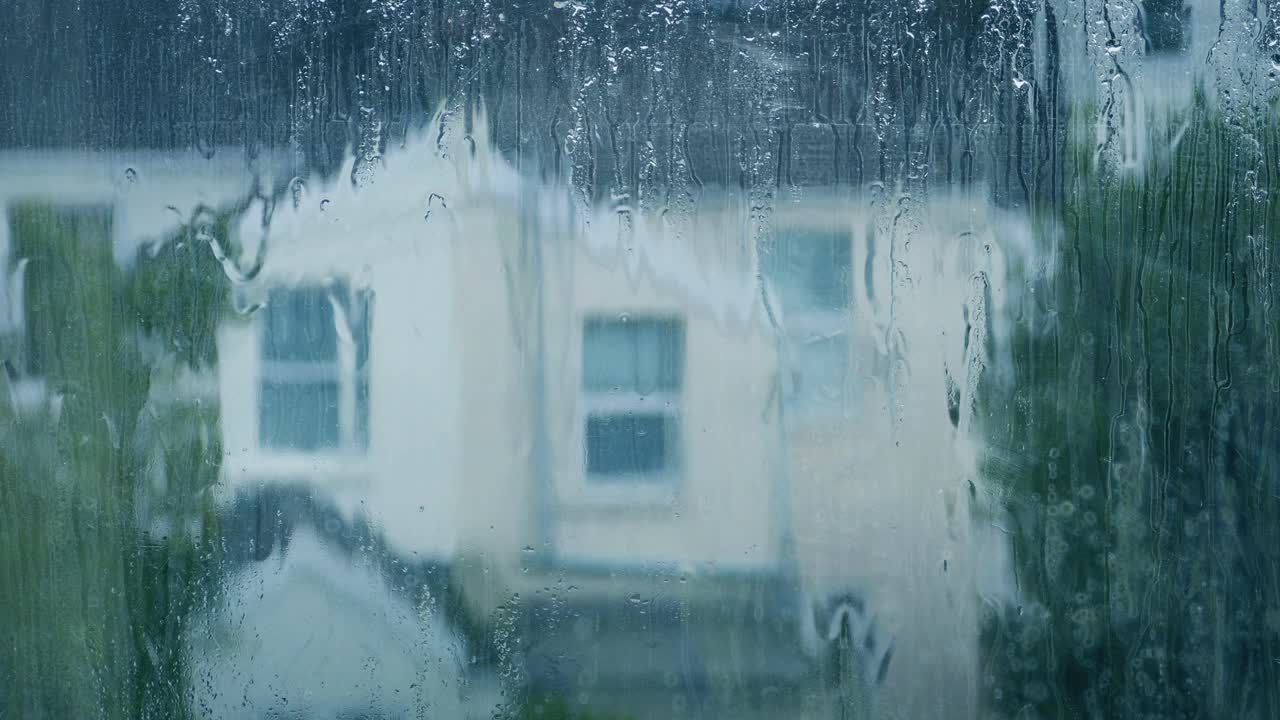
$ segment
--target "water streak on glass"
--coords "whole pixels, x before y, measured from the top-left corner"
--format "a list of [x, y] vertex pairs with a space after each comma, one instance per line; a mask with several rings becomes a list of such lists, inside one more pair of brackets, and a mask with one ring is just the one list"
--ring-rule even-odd
[[504, 718], [509, 720], [1075, 718], [1280, 718], [1280, 291], [1271, 265], [1280, 266], [1280, 3], [1275, 0], [159, 0], [8, 0], [0, 15], [0, 718]]

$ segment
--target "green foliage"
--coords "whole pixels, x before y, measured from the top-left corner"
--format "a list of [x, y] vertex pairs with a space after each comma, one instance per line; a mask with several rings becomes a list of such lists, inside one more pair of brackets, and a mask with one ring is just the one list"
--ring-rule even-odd
[[[200, 257], [210, 250], [191, 242], [187, 229], [126, 272], [112, 257], [111, 216], [104, 210], [64, 210], [33, 203], [10, 209], [15, 261], [25, 263], [26, 338], [8, 338], [0, 348], [16, 376], [2, 380], [9, 402], [0, 402], [0, 614], [15, 621], [0, 623], [0, 717], [177, 718], [190, 713], [181, 637], [217, 562], [208, 489], [217, 479], [221, 454], [216, 403], [183, 397], [179, 383], [184, 374], [211, 363], [213, 335], [228, 293], [220, 267]], [[33, 401], [19, 401], [17, 379], [44, 387]], [[146, 350], [148, 336], [163, 350]]]
[[192, 367], [213, 367], [216, 363], [216, 328], [230, 302], [230, 286], [219, 263], [206, 243], [199, 240], [198, 233], [207, 231], [224, 238], [229, 235], [230, 214], [222, 214], [211, 221], [208, 229], [185, 226], [174, 237], [163, 243], [153, 252], [145, 248], [139, 251], [126, 291], [128, 307], [135, 312], [140, 328], [147, 334], [163, 338], [176, 359]]
[[986, 471], [1014, 526], [1018, 581], [1028, 607], [990, 614], [984, 633], [987, 704], [998, 717], [1280, 717], [1280, 464], [1275, 438], [1280, 430], [1280, 365], [1277, 361], [1277, 232], [1280, 228], [1280, 132], [1271, 126], [1244, 129], [1199, 107], [1152, 139], [1144, 172], [1112, 170], [1086, 144], [1076, 144], [1066, 164], [1066, 196], [1038, 211], [1045, 226], [1058, 225], [1062, 232], [1044, 236], [1059, 271], [1038, 281], [1014, 344], [1014, 397], [987, 399], [986, 429], [991, 445]]

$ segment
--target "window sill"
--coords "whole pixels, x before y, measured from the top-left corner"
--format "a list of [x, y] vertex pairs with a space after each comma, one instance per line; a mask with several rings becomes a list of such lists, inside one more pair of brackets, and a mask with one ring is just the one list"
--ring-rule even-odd
[[593, 480], [585, 477], [579, 482], [569, 487], [561, 487], [559, 494], [559, 503], [562, 508], [588, 510], [665, 510], [674, 507], [679, 499], [679, 476], [672, 474], [664, 474], [659, 476], [643, 475], [632, 478], [620, 477], [603, 480]]
[[328, 481], [348, 481], [354, 478], [367, 478], [371, 473], [371, 462], [367, 454], [332, 451], [318, 452], [286, 452], [265, 450], [257, 448], [237, 453], [228, 453], [225, 471], [234, 483], [235, 475], [256, 479], [278, 479]]

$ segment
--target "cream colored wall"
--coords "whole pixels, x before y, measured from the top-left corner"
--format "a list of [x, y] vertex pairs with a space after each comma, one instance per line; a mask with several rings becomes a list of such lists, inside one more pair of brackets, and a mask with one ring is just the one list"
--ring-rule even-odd
[[454, 343], [451, 350], [460, 357], [459, 393], [462, 400], [456, 427], [461, 459], [458, 553], [455, 558], [455, 571], [467, 576], [464, 593], [484, 617], [516, 591], [522, 565], [530, 559], [524, 548], [541, 548], [536, 514], [539, 500], [533, 469], [533, 431], [530, 425], [530, 370], [528, 358], [532, 347], [532, 305], [522, 300], [531, 278], [520, 262], [521, 225], [517, 207], [508, 204], [469, 214], [456, 245], [455, 264], [457, 299], [453, 307]]
[[[768, 406], [775, 381], [775, 346], [761, 328], [739, 329], [724, 327], [706, 310], [673, 289], [660, 290], [653, 276], [642, 272], [630, 279], [622, 266], [625, 251], [611, 256], [578, 246], [564, 274], [549, 276], [548, 282], [564, 289], [548, 310], [547, 332], [551, 347], [558, 349], [548, 366], [553, 438], [557, 438], [555, 460], [558, 507], [556, 547], [565, 562], [643, 567], [657, 562], [695, 569], [773, 569], [779, 565], [778, 526], [774, 503], [774, 467], [778, 430]], [[680, 317], [685, 323], [685, 368], [679, 398], [680, 468], [671, 488], [615, 487], [591, 483], [585, 478], [582, 420], [582, 326], [588, 316], [623, 316], [641, 317], [648, 315]]]
[[[788, 447], [795, 516], [797, 555], [804, 583], [817, 598], [854, 588], [874, 610], [881, 631], [892, 633], [896, 647], [890, 670], [877, 698], [885, 718], [973, 717], [978, 665], [977, 611], [973, 575], [978, 558], [973, 555], [967, 497], [946, 454], [906, 436], [897, 441], [878, 417], [792, 433]], [[868, 401], [885, 403], [889, 399], [881, 395]]]
[[351, 516], [364, 515], [377, 526], [394, 549], [421, 557], [447, 559], [454, 553], [460, 528], [459, 506], [463, 489], [463, 445], [458, 421], [462, 396], [454, 307], [458, 299], [452, 237], [422, 224], [391, 218], [385, 223], [362, 223], [355, 233], [340, 224], [330, 237], [318, 234], [273, 246], [264, 269], [252, 285], [240, 289], [242, 307], [261, 301], [270, 286], [320, 282], [329, 277], [343, 277], [351, 286], [372, 288], [374, 308], [370, 331], [369, 445], [366, 452], [348, 451], [292, 453], [258, 448], [258, 408], [261, 314], [223, 324], [218, 334], [225, 451], [223, 492], [230, 496], [246, 485], [251, 488], [263, 481], [307, 483]]
[[[780, 203], [773, 220], [775, 227], [820, 222], [847, 224], [853, 241], [853, 305], [849, 320], [851, 382], [858, 388], [843, 417], [824, 423], [788, 422], [787, 458], [798, 566], [807, 591], [818, 598], [852, 588], [869, 602], [879, 626], [896, 639], [892, 667], [877, 697], [882, 718], [974, 717], [980, 661], [978, 643], [979, 575], [996, 586], [1008, 583], [1007, 548], [987, 540], [978, 552], [969, 482], [982, 487], [973, 459], [979, 451], [968, 431], [972, 426], [971, 392], [975, 383], [998, 383], [1006, 361], [999, 351], [1012, 323], [1011, 308], [1021, 285], [1012, 268], [1029, 267], [1034, 245], [1026, 222], [1006, 217], [975, 197], [935, 195], [926, 202], [884, 194], [853, 199], [817, 195]], [[958, 428], [948, 414], [946, 377], [949, 372], [961, 392]], [[1008, 587], [986, 587], [980, 591], [989, 597], [1008, 596]], [[987, 334], [963, 340], [967, 323]]]
[[[474, 232], [458, 257], [460, 297], [456, 327], [471, 329], [461, 336], [466, 401], [463, 415], [466, 479], [464, 555], [511, 574], [537, 556], [574, 569], [651, 569], [655, 564], [688, 569], [775, 569], [780, 561], [772, 481], [778, 434], [767, 408], [773, 381], [773, 343], [760, 329], [728, 328], [672, 287], [660, 290], [654, 276], [628, 272], [618, 257], [573, 234], [553, 218], [541, 227], [541, 250], [545, 275], [539, 288], [531, 267], [519, 265], [520, 228], [513, 225], [495, 238]], [[587, 483], [583, 463], [582, 328], [585, 317], [621, 314], [679, 316], [686, 323], [686, 364], [680, 401], [681, 469], [673, 485], [607, 485]], [[534, 352], [532, 332], [538, 323], [535, 292], [542, 291], [542, 321], [545, 334], [545, 424], [550, 445], [549, 478], [540, 477], [535, 464], [532, 422]], [[544, 480], [553, 495], [547, 504], [541, 494]], [[520, 275], [509, 286], [508, 273]], [[511, 302], [511, 287], [520, 295]]]
[[[393, 547], [451, 559], [474, 611], [486, 618], [515, 593], [528, 593], [548, 583], [540, 558], [573, 569], [652, 569], [659, 564], [689, 572], [784, 569], [782, 532], [790, 523], [802, 588], [814, 598], [854, 590], [868, 600], [882, 628], [896, 637], [896, 656], [880, 698], [888, 718], [971, 715], [978, 657], [973, 545], [962, 455], [947, 415], [942, 367], [951, 346], [939, 329], [955, 323], [971, 268], [942, 252], [964, 229], [994, 222], [987, 214], [962, 203], [916, 210], [907, 261], [920, 286], [899, 292], [910, 349], [910, 372], [884, 359], [877, 309], [857, 299], [850, 322], [851, 362], [862, 392], [843, 420], [790, 424], [785, 435], [776, 420], [777, 344], [759, 306], [753, 267], [743, 256], [751, 230], [738, 207], [709, 207], [675, 238], [669, 223], [644, 219], [630, 235], [598, 221], [588, 237], [576, 237], [537, 200], [478, 198], [423, 224], [400, 222], [366, 228], [360, 242], [341, 243], [333, 253], [278, 254], [269, 281], [351, 269], [376, 292], [372, 342], [373, 379], [369, 454], [355, 461], [309, 457], [291, 471], [283, 464], [271, 472], [308, 477], [381, 526]], [[600, 488], [586, 482], [582, 460], [582, 322], [586, 316], [619, 314], [683, 316], [686, 324], [686, 365], [681, 399], [682, 471], [673, 496], [646, 487]], [[256, 439], [255, 335], [248, 325], [228, 324], [221, 332], [228, 479], [259, 480], [271, 460], [244, 450]], [[847, 198], [812, 195], [776, 211], [771, 222], [848, 224], [856, 243], [865, 243], [866, 226], [884, 219]], [[535, 415], [533, 378], [539, 290], [545, 343], [546, 408]], [[544, 504], [534, 449], [536, 417], [545, 418], [552, 502]], [[870, 262], [879, 287], [888, 287], [886, 245], [877, 257], [855, 248], [855, 263]], [[543, 275], [537, 275], [526, 244], [541, 243]], [[606, 595], [622, 586], [581, 582]]]

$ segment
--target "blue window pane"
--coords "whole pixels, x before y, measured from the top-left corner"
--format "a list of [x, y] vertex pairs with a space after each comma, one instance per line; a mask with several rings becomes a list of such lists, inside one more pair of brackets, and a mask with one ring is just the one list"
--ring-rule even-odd
[[332, 380], [308, 383], [264, 382], [261, 387], [259, 435], [260, 444], [266, 447], [297, 450], [313, 450], [336, 447], [339, 441], [338, 386]]
[[848, 308], [851, 302], [851, 284], [852, 246], [848, 234], [827, 230], [788, 230], [779, 233], [776, 242], [761, 260], [764, 272], [769, 276], [780, 294], [782, 303], [789, 310], [836, 310]]
[[281, 289], [271, 292], [267, 305], [264, 309], [263, 357], [268, 360], [303, 362], [332, 362], [336, 357], [337, 339], [330, 293], [334, 292], [341, 296], [340, 291], [319, 287]]
[[591, 415], [586, 419], [586, 438], [587, 472], [592, 475], [615, 476], [659, 472], [668, 466], [670, 449], [667, 436], [671, 419], [663, 414], [628, 414]]
[[684, 345], [684, 326], [681, 320], [673, 318], [650, 318], [608, 319], [592, 318], [584, 322], [584, 386], [587, 390], [602, 392], [669, 392], [679, 389], [682, 380]]

